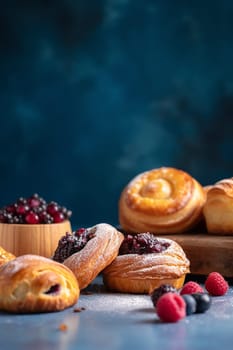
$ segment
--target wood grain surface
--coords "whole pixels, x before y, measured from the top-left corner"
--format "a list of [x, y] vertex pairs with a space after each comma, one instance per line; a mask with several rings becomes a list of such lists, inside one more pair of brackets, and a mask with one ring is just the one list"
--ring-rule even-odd
[[6, 250], [12, 253], [17, 256], [25, 254], [35, 254], [44, 256], [48, 258], [52, 256], [58, 244], [59, 239], [67, 232], [71, 232], [71, 225], [70, 221], [65, 221], [61, 223], [51, 224], [37, 224], [33, 225], [25, 224], [10, 224], [0, 223], [0, 245]]
[[233, 277], [233, 236], [212, 235], [204, 233], [184, 233], [186, 234], [161, 235], [160, 238], [164, 237], [172, 239], [181, 245], [191, 263], [191, 273], [199, 275], [206, 275], [213, 271], [217, 271], [227, 277]]

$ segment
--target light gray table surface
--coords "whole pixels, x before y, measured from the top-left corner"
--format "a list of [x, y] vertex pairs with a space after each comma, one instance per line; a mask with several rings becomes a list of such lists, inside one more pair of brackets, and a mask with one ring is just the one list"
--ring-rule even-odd
[[[78, 302], [75, 306], [60, 312], [53, 313], [20, 315], [0, 313], [0, 350], [10, 350], [14, 349], [21, 350], [74, 350], [109, 349], [116, 350], [121, 349], [148, 350], [152, 349], [171, 350], [180, 350], [209, 349], [213, 350], [226, 349], [233, 349], [233, 289], [232, 285], [225, 296], [213, 298], [211, 307], [205, 314], [194, 314], [176, 323], [162, 323], [158, 318], [148, 295], [135, 295], [105, 292], [102, 286], [102, 280], [100, 275], [90, 287], [91, 294], [81, 294]], [[68, 328], [62, 332], [59, 328], [62, 323]], [[80, 312], [74, 312], [75, 307], [86, 308]]]

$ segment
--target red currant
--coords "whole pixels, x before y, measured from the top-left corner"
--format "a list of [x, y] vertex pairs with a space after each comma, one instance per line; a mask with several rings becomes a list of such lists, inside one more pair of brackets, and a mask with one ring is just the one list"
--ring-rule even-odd
[[25, 217], [25, 219], [26, 223], [31, 224], [35, 224], [39, 223], [39, 217], [36, 213], [32, 212], [29, 212]]

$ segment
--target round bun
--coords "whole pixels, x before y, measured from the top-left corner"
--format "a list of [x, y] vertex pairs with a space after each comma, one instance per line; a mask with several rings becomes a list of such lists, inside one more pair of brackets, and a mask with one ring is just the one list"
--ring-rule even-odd
[[187, 273], [191, 270], [189, 270], [190, 263], [180, 245], [173, 240], [157, 237], [156, 239], [162, 244], [166, 244], [168, 247], [163, 251], [159, 253], [141, 254], [129, 254], [119, 255], [103, 272], [103, 280], [105, 285], [109, 290], [114, 291], [128, 293], [151, 293], [156, 288], [163, 284], [169, 284], [178, 289], [182, 287]]
[[201, 185], [191, 176], [185, 172], [174, 168], [162, 167], [163, 168], [154, 169], [140, 174], [131, 180], [121, 193], [119, 204], [119, 222], [124, 231], [133, 233], [144, 232], [148, 231], [156, 234], [181, 233], [190, 230], [198, 223], [202, 216], [202, 211], [206, 197], [206, 193]]
[[105, 223], [101, 223], [87, 229], [89, 231], [93, 233], [93, 236], [81, 250], [73, 254], [64, 261], [64, 263], [68, 268], [72, 270], [76, 277], [79, 283], [80, 289], [83, 289], [89, 285], [103, 269], [111, 263], [115, 259], [118, 254], [119, 248], [124, 238], [123, 234], [110, 225]]
[[76, 303], [79, 297], [79, 287], [76, 279], [72, 272], [64, 265], [47, 258], [35, 255], [23, 255], [6, 263], [0, 267], [0, 310], [17, 313], [25, 313], [46, 312], [59, 311], [69, 307]]
[[207, 232], [212, 234], [229, 235], [233, 235], [233, 178], [226, 178], [228, 179], [223, 179], [217, 182], [213, 185], [209, 187], [207, 194], [207, 198], [203, 210], [203, 214], [206, 222]]
[[0, 245], [0, 266], [11, 260], [15, 259], [16, 256], [13, 254], [7, 251], [2, 247]]

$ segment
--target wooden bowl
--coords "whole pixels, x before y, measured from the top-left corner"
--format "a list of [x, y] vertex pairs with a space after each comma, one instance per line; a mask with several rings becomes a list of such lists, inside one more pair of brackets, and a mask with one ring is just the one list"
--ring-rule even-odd
[[72, 232], [71, 224], [68, 220], [61, 223], [49, 224], [12, 224], [0, 223], [0, 245], [6, 250], [12, 253], [16, 256], [27, 254], [34, 254], [39, 255], [50, 258], [53, 256], [54, 252], [57, 247], [59, 239], [67, 232]]

